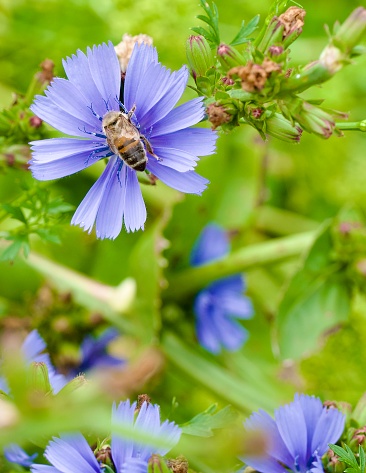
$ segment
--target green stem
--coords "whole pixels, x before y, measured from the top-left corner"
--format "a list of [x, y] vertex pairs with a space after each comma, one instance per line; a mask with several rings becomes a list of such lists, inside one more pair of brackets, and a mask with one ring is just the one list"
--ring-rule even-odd
[[365, 132], [366, 130], [366, 120], [363, 120], [359, 122], [348, 122], [336, 123], [336, 128], [341, 129], [339, 130], [356, 131], [360, 131]]
[[123, 281], [117, 286], [109, 286], [91, 279], [86, 276], [33, 252], [25, 260], [25, 262], [54, 283], [61, 290], [70, 291], [77, 302], [91, 310], [97, 310], [101, 312], [105, 318], [121, 329], [129, 333], [134, 333], [135, 327], [127, 317], [121, 317], [121, 314], [128, 314], [135, 296], [135, 282], [132, 278], [128, 278]]
[[219, 365], [214, 361], [206, 358], [185, 344], [176, 336], [172, 333], [167, 332], [162, 340], [162, 349], [170, 361], [201, 385], [209, 389], [226, 401], [235, 406], [245, 413], [249, 413], [259, 407], [270, 410], [276, 407], [278, 400], [273, 396], [269, 396], [252, 383], [248, 383], [242, 378], [235, 375]]
[[328, 80], [334, 76], [326, 66], [320, 62], [316, 61], [302, 70], [298, 73], [296, 73], [286, 80], [281, 84], [281, 89], [280, 93], [286, 95], [290, 92], [294, 93], [298, 93], [303, 91], [310, 87], [320, 84]]
[[177, 274], [173, 275], [169, 278], [169, 286], [165, 293], [166, 298], [172, 300], [182, 300], [188, 296], [197, 292], [211, 282], [224, 277], [242, 272], [253, 266], [268, 264], [301, 254], [304, 250], [308, 249], [315, 237], [316, 232], [314, 231], [313, 231], [276, 239], [252, 245], [235, 251], [223, 259], [204, 265], [187, 269]]

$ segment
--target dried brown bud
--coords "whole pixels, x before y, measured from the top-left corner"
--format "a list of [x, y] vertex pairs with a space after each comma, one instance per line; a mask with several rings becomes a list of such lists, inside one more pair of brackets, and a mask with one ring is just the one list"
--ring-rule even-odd
[[268, 58], [265, 58], [262, 65], [256, 64], [250, 61], [244, 66], [239, 66], [235, 67], [228, 71], [228, 76], [237, 75], [240, 77], [243, 90], [250, 92], [256, 92], [262, 90], [268, 78], [272, 72], [277, 71], [281, 71], [280, 65], [272, 61]]
[[143, 44], [152, 45], [154, 40], [149, 36], [145, 34], [141, 34], [134, 36], [127, 34], [123, 34], [122, 40], [119, 44], [115, 46], [115, 50], [119, 60], [121, 68], [121, 70], [123, 73], [127, 70], [127, 66], [133, 50], [135, 43], [139, 44]]
[[187, 473], [189, 465], [188, 462], [184, 456], [180, 455], [175, 459], [168, 459], [167, 462], [167, 466], [171, 469], [173, 473]]
[[219, 105], [215, 103], [208, 105], [206, 112], [207, 111], [208, 118], [209, 120], [212, 124], [212, 128], [215, 129], [222, 124], [230, 122], [233, 116], [229, 114], [222, 105]]
[[52, 80], [54, 76], [54, 63], [51, 59], [46, 59], [40, 64], [41, 70], [36, 76], [38, 81], [42, 84], [46, 84], [52, 81]]
[[100, 463], [109, 465], [113, 463], [112, 462], [111, 450], [110, 446], [106, 445], [99, 450], [95, 452], [95, 456], [96, 458]]
[[145, 402], [148, 404], [152, 403], [151, 402], [151, 398], [146, 394], [140, 394], [139, 396], [138, 394], [136, 410], [139, 411], [141, 408], [144, 402]]
[[293, 31], [297, 31], [301, 33], [304, 22], [304, 18], [306, 14], [305, 10], [296, 6], [290, 6], [284, 13], [279, 16], [279, 19], [284, 26], [283, 39], [287, 38]]

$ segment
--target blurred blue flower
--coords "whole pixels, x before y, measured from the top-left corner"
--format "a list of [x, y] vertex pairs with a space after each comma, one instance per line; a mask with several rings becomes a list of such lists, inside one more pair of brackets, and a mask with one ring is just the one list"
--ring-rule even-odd
[[[21, 347], [21, 352], [25, 361], [29, 365], [34, 362], [42, 362], [47, 366], [49, 377], [49, 379], [54, 395], [64, 387], [68, 380], [62, 375], [57, 373], [51, 362], [49, 355], [47, 353], [43, 353], [46, 348], [46, 344], [42, 337], [39, 334], [37, 330], [34, 330], [28, 334]], [[0, 377], [0, 389], [9, 395], [9, 389], [5, 377]]]
[[296, 394], [293, 402], [277, 409], [273, 420], [265, 411], [261, 410], [257, 413], [253, 413], [245, 423], [247, 431], [263, 432], [266, 443], [266, 448], [263, 455], [252, 456], [248, 455], [242, 459], [245, 463], [261, 473], [282, 473], [287, 470], [296, 473], [324, 473], [321, 458], [328, 449], [328, 444], [337, 442], [343, 432], [345, 424], [345, 417], [338, 409], [331, 407], [324, 407], [320, 399], [315, 397], [301, 394]]
[[[252, 305], [249, 299], [243, 295], [245, 287], [242, 275], [234, 275], [215, 281], [199, 292], [195, 299], [194, 306], [194, 311], [196, 318], [196, 329], [199, 342], [205, 349], [215, 354], [219, 353], [223, 348], [232, 351], [239, 349], [247, 341], [248, 331], [235, 319], [247, 319], [252, 317], [253, 313]], [[216, 224], [209, 224], [204, 229], [196, 242], [191, 255], [191, 266], [199, 266], [221, 258], [230, 252], [229, 240], [225, 231]]]
[[81, 358], [80, 363], [66, 375], [69, 379], [81, 373], [87, 372], [97, 368], [119, 366], [124, 364], [126, 360], [112, 356], [107, 352], [107, 348], [110, 342], [117, 338], [120, 332], [113, 328], [109, 328], [102, 333], [99, 337], [94, 337], [92, 334], [85, 337], [81, 345]]
[[39, 455], [36, 453], [30, 456], [17, 444], [11, 444], [4, 448], [4, 455], [6, 459], [10, 462], [18, 464], [24, 467], [30, 467], [34, 463], [34, 459]]
[[[45, 92], [47, 97], [37, 96], [31, 110], [38, 116], [58, 130], [78, 138], [57, 138], [32, 142], [33, 156], [30, 167], [35, 178], [41, 180], [56, 179], [75, 173], [106, 157], [111, 157], [104, 171], [83, 200], [73, 217], [72, 224], [79, 225], [90, 233], [95, 223], [97, 238], [116, 238], [121, 230], [123, 220], [127, 231], [133, 231], [143, 228], [146, 218], [146, 209], [138, 182], [136, 171], [124, 163], [109, 147], [102, 124], [103, 117], [110, 111], [121, 112], [119, 100], [121, 77], [120, 67], [113, 45], [109, 43], [88, 48], [86, 56], [81, 50], [63, 62], [68, 79], [56, 78]], [[170, 187], [186, 193], [201, 194], [206, 187], [208, 181], [193, 171], [199, 156], [212, 154], [215, 150], [216, 133], [209, 129], [189, 128], [203, 119], [205, 112], [202, 96], [177, 107], [173, 108], [181, 97], [188, 79], [188, 71], [185, 66], [173, 73], [158, 62], [156, 49], [145, 44], [136, 44], [127, 68], [124, 85], [123, 114], [135, 108], [131, 121], [147, 139], [153, 150], [153, 154], [146, 149], [148, 160], [146, 169]]]
[[[111, 446], [111, 458], [117, 473], [146, 473], [149, 459], [153, 453], [164, 455], [180, 440], [181, 430], [175, 423], [167, 421], [160, 423], [160, 417], [159, 406], [144, 402], [136, 415], [136, 403], [131, 404], [129, 400], [114, 406], [112, 410], [112, 428], [118, 426], [130, 426], [149, 435], [153, 438], [163, 440], [167, 443], [167, 448], [156, 448], [145, 443], [141, 444], [123, 437], [116, 433], [112, 433]], [[36, 473], [46, 472], [51, 473], [100, 473], [104, 471], [102, 464], [98, 462], [86, 440], [80, 433], [71, 435], [65, 435], [60, 438], [54, 438], [46, 448], [45, 456], [52, 466], [34, 464], [30, 470]]]

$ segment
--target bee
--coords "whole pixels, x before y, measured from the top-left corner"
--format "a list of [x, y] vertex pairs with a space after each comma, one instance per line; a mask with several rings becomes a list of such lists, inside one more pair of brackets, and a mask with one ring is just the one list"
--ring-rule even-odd
[[153, 150], [147, 138], [139, 132], [138, 128], [132, 123], [131, 118], [134, 112], [135, 106], [127, 113], [116, 111], [110, 111], [105, 114], [102, 121], [102, 127], [105, 133], [109, 147], [113, 153], [117, 155], [131, 168], [137, 171], [144, 171], [148, 160], [146, 150], [154, 156]]

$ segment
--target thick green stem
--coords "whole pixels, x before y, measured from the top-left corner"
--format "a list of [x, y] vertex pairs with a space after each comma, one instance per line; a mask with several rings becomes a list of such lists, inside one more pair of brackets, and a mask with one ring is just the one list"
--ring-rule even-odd
[[265, 409], [271, 410], [276, 407], [279, 401], [277, 397], [277, 393], [271, 396], [253, 384], [253, 382], [249, 383], [241, 377], [235, 375], [213, 361], [206, 358], [185, 344], [174, 334], [167, 332], [162, 339], [162, 348], [168, 359], [202, 386], [209, 389], [226, 401], [240, 409], [243, 413], [248, 413], [261, 407]]
[[242, 272], [253, 266], [268, 264], [301, 254], [304, 250], [308, 249], [315, 237], [316, 230], [296, 235], [275, 239], [261, 243], [255, 244], [235, 251], [222, 260], [217, 261], [201, 266], [187, 269], [177, 274], [171, 276], [168, 281], [169, 285], [164, 296], [170, 300], [181, 300], [197, 292], [211, 282], [224, 277]]
[[136, 290], [136, 282], [131, 278], [127, 278], [119, 285], [115, 287], [106, 285], [89, 278], [86, 276], [37, 254], [33, 252], [24, 261], [54, 283], [61, 290], [71, 291], [76, 301], [82, 305], [91, 309], [100, 311], [104, 317], [123, 330], [131, 333], [135, 330], [133, 324], [129, 321], [127, 317], [121, 317], [121, 314], [127, 314], [129, 311], [134, 299]]
[[317, 61], [312, 64], [301, 71], [299, 73], [295, 74], [282, 83], [281, 88], [281, 94], [288, 94], [289, 92], [298, 93], [303, 91], [310, 87], [320, 84], [330, 79], [333, 75], [330, 71], [325, 65], [318, 61]]
[[356, 122], [348, 122], [336, 123], [336, 127], [340, 130], [355, 131], [361, 131], [366, 132], [366, 120], [362, 120], [364, 121]]

